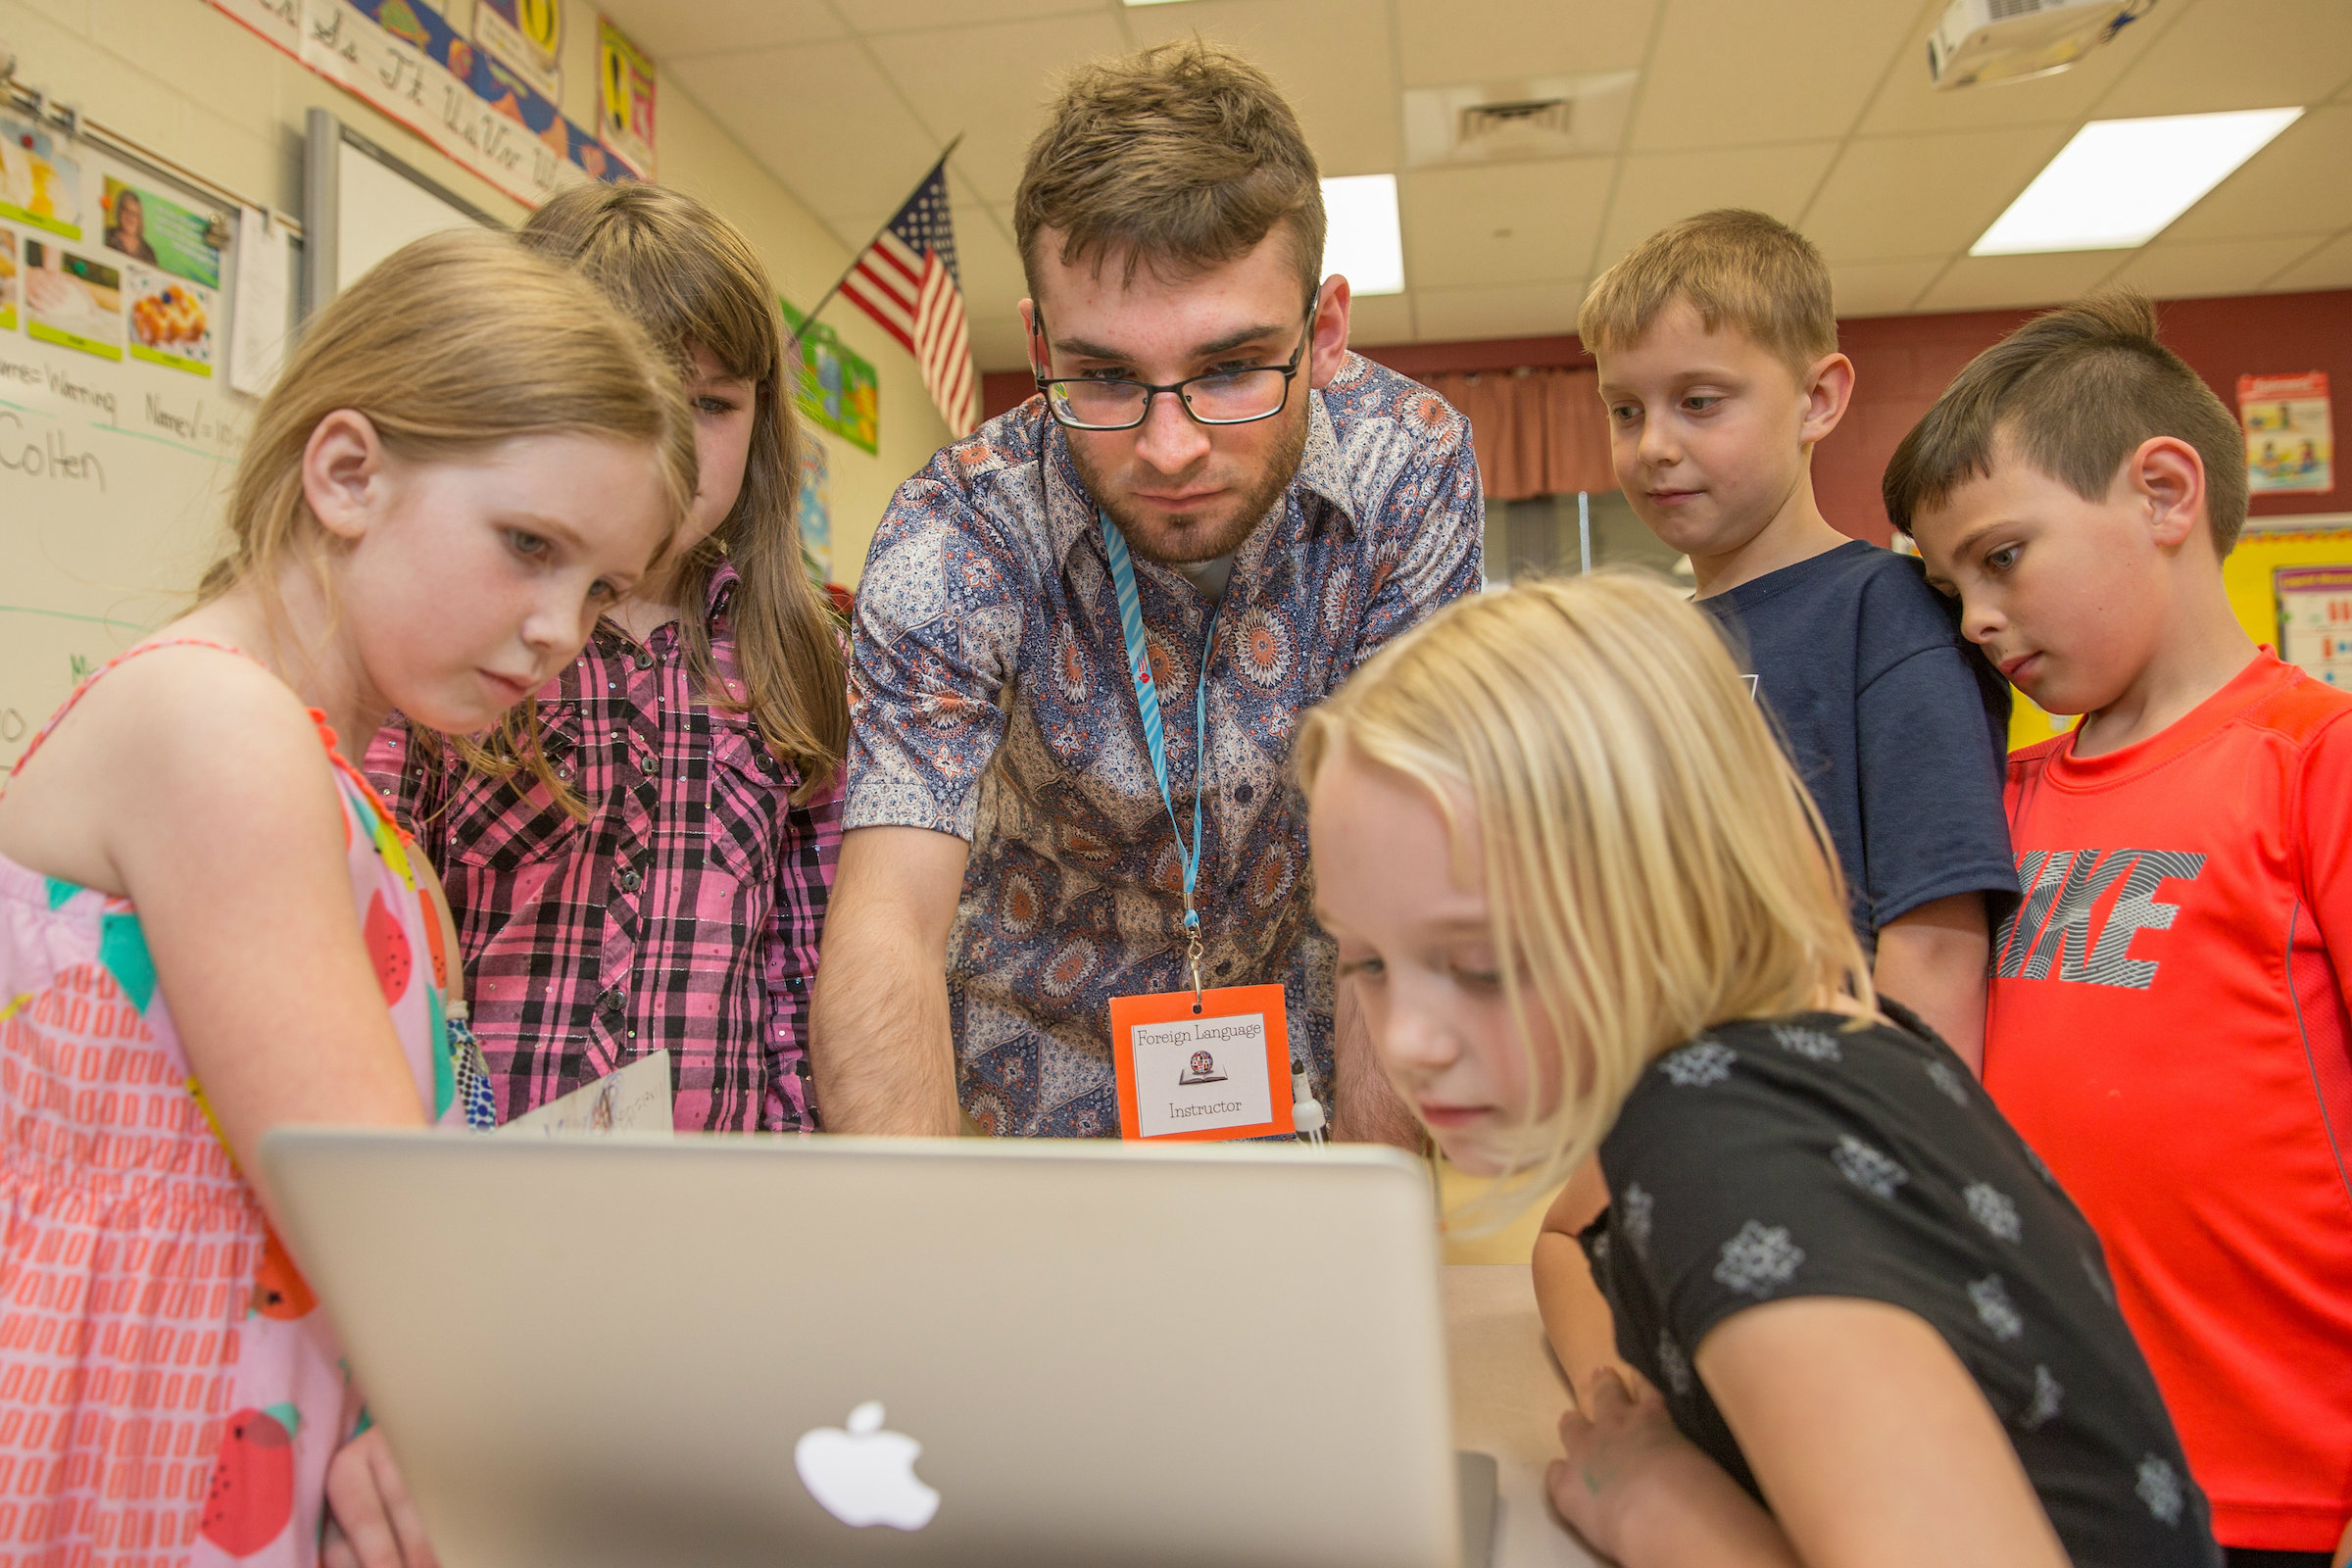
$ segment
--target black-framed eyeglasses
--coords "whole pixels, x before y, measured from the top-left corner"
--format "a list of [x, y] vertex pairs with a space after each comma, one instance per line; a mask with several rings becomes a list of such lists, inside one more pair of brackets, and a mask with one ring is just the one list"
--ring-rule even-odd
[[1154, 396], [1174, 393], [1192, 419], [1205, 425], [1233, 425], [1271, 418], [1287, 407], [1288, 393], [1311, 343], [1318, 293], [1307, 302], [1302, 339], [1288, 364], [1206, 373], [1162, 386], [1117, 377], [1036, 377], [1054, 420], [1067, 427], [1104, 432], [1134, 428], [1146, 421]]

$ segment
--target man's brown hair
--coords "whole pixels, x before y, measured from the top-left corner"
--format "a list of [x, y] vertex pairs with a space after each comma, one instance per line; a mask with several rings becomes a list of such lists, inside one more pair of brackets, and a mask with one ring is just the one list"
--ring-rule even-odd
[[1268, 76], [1241, 58], [1197, 40], [1156, 46], [1079, 69], [1066, 79], [1048, 123], [1031, 144], [1014, 206], [1015, 231], [1032, 298], [1037, 297], [1038, 238], [1046, 228], [1058, 233], [1063, 266], [1122, 258], [1127, 280], [1147, 266], [1161, 277], [1186, 278], [1249, 254], [1278, 223], [1288, 225], [1304, 295], [1319, 283], [1326, 222], [1317, 167], [1293, 111]]
[[2158, 318], [2152, 303], [2136, 292], [2118, 290], [2098, 294], [2035, 318], [1971, 361], [1899, 445], [1883, 477], [1883, 497], [1892, 525], [1908, 534], [1919, 512], [1938, 506], [1971, 478], [1990, 475], [1996, 456], [2025, 463], [2089, 501], [2106, 497], [2123, 464], [2147, 440], [2164, 435], [2183, 440], [2197, 450], [2205, 470], [2208, 521], [2218, 556], [2230, 553], [2245, 520], [2248, 497], [2243, 440], [2236, 419], [2195, 371], [2157, 340]]
[[1596, 353], [1637, 344], [1677, 300], [1690, 303], [1710, 334], [1728, 323], [1783, 360], [1801, 380], [1814, 362], [1837, 351], [1837, 329], [1830, 273], [1821, 253], [1809, 240], [1768, 215], [1743, 209], [1722, 209], [1696, 215], [1655, 232], [1607, 270], [1591, 287], [1579, 311], [1578, 332], [1587, 350]]

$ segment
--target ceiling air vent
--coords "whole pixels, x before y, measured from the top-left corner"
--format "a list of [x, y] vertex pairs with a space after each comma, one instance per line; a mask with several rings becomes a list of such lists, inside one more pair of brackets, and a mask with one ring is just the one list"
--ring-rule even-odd
[[1490, 139], [1536, 136], [1566, 137], [1570, 130], [1571, 101], [1564, 97], [1471, 105], [1461, 111], [1458, 140], [1466, 144]]
[[1579, 77], [1527, 78], [1446, 87], [1409, 89], [1403, 94], [1406, 163], [1414, 168], [1456, 163], [1483, 163], [1615, 153], [1622, 136], [1638, 73], [1630, 71]]

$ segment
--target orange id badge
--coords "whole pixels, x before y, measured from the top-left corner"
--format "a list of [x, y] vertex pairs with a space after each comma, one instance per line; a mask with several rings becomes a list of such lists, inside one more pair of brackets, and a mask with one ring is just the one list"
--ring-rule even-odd
[[1271, 984], [1207, 990], [1200, 994], [1197, 1013], [1195, 991], [1117, 997], [1108, 1004], [1122, 1138], [1132, 1141], [1215, 1141], [1284, 1135], [1295, 1132], [1283, 986]]

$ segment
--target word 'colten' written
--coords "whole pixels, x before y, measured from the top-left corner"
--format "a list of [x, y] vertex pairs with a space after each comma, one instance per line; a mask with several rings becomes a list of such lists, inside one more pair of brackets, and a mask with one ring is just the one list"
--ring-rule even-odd
[[23, 417], [11, 411], [0, 410], [0, 468], [35, 477], [94, 483], [103, 493], [106, 488], [106, 472], [96, 454], [76, 447], [66, 431], [50, 428], [36, 437], [24, 434]]

